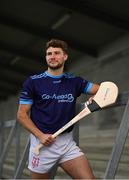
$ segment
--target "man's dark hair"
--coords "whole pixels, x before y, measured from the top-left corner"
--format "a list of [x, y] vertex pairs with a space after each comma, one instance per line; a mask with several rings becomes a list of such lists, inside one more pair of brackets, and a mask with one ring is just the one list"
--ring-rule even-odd
[[46, 50], [50, 47], [54, 47], [57, 48], [55, 47], [60, 48], [67, 54], [68, 52], [68, 46], [66, 42], [58, 39], [52, 39], [46, 43]]

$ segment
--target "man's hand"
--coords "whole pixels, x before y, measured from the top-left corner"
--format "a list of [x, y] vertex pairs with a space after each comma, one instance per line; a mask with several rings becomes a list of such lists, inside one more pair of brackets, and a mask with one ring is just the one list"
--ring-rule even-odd
[[45, 146], [47, 146], [51, 144], [55, 141], [55, 138], [52, 137], [52, 134], [43, 134], [42, 137], [39, 138], [40, 142]]
[[92, 96], [88, 99], [88, 102], [87, 100], [85, 104], [86, 106], [92, 103], [93, 99], [94, 96]]

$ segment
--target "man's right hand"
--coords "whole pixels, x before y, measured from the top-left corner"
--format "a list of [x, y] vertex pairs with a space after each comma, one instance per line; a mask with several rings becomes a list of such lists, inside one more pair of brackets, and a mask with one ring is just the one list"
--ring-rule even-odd
[[52, 134], [43, 134], [41, 138], [40, 137], [40, 142], [45, 146], [47, 146], [51, 144], [55, 141], [55, 138], [52, 137]]

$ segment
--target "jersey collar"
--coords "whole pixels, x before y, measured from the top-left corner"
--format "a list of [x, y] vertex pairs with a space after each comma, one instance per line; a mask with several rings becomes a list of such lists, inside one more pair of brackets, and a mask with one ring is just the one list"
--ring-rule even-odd
[[45, 71], [45, 74], [50, 77], [53, 78], [60, 78], [64, 76], [64, 73], [60, 75], [53, 75], [48, 73], [48, 71]]

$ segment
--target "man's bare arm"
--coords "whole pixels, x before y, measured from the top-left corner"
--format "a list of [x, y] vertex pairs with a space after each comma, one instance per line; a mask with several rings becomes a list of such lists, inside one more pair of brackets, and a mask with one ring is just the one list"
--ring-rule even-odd
[[31, 133], [37, 137], [41, 142], [42, 143], [45, 145], [48, 145], [54, 141], [54, 139], [53, 139], [51, 134], [45, 134], [41, 131], [38, 129], [29, 116], [29, 112], [30, 112], [31, 105], [25, 104], [21, 104], [23, 105], [19, 105], [19, 106], [17, 114], [17, 118], [18, 122], [22, 124], [22, 126], [26, 129]]

